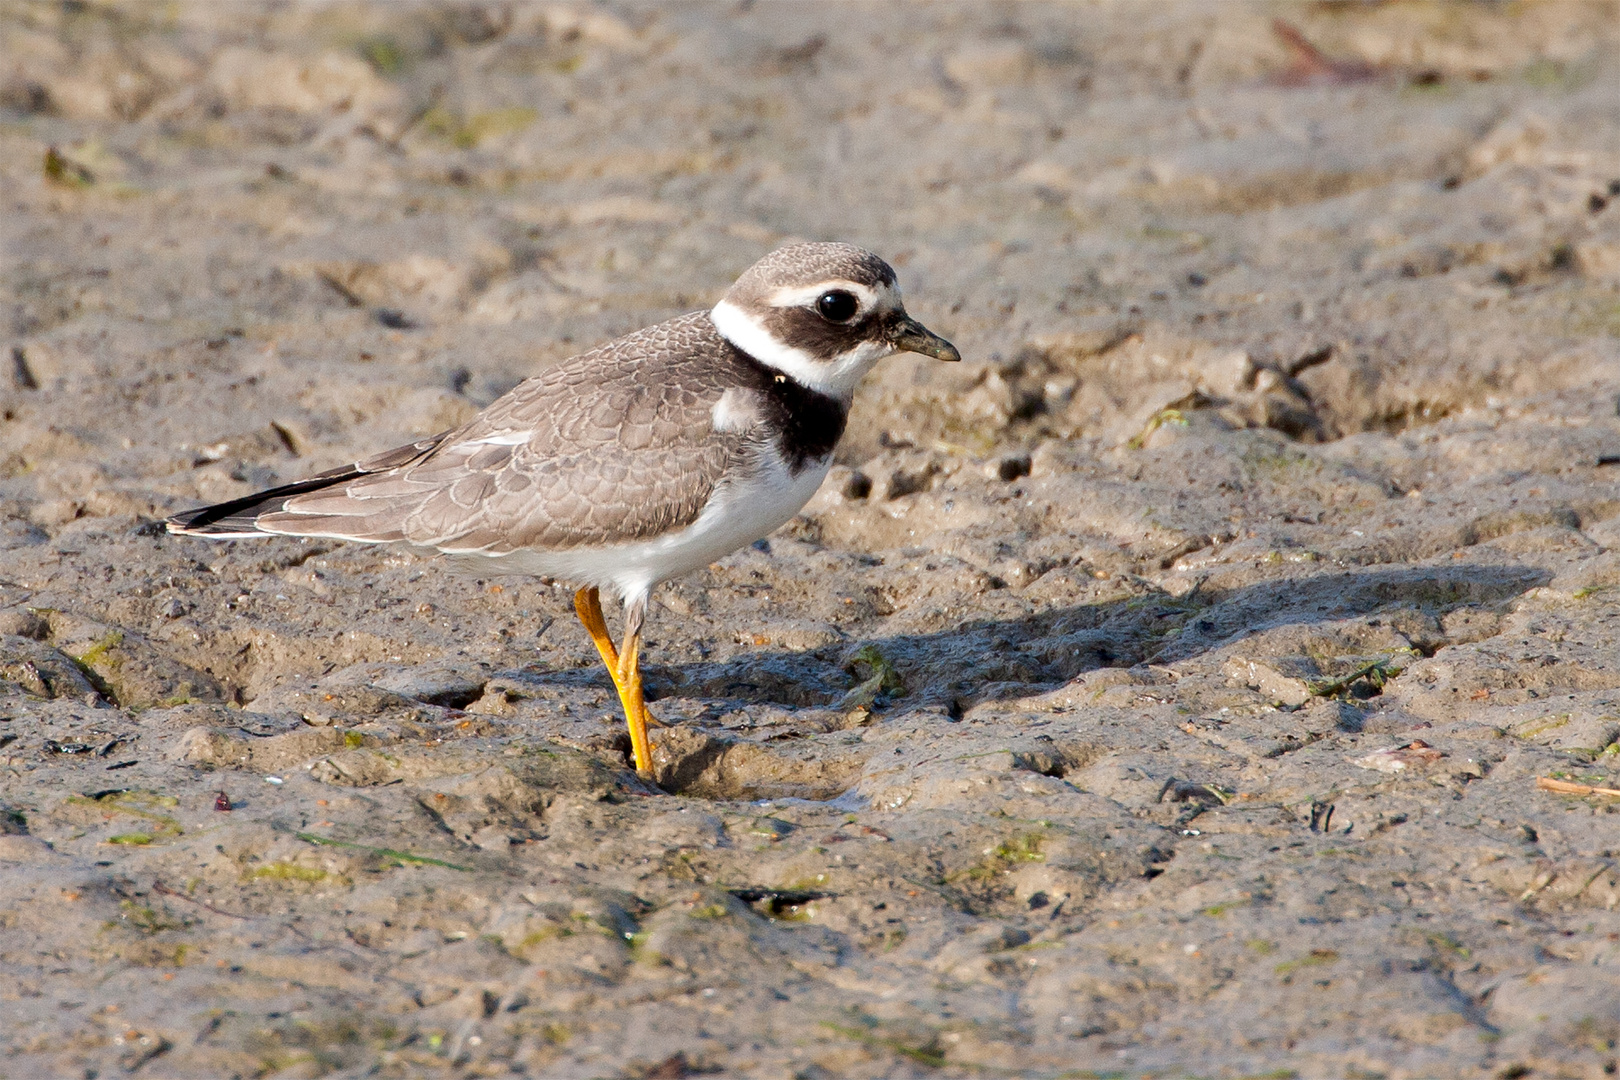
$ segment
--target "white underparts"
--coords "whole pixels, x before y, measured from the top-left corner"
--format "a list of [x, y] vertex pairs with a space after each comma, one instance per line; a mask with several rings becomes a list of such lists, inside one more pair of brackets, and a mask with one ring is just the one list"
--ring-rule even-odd
[[852, 399], [856, 386], [878, 360], [893, 353], [895, 348], [885, 342], [864, 342], [847, 352], [826, 361], [819, 360], [803, 350], [780, 341], [754, 316], [728, 301], [722, 300], [710, 312], [711, 318], [721, 335], [738, 348], [763, 364], [787, 375], [802, 385], [847, 403]]
[[765, 536], [792, 518], [816, 492], [831, 465], [831, 454], [795, 475], [773, 446], [763, 452], [758, 468], [736, 470], [718, 487], [693, 524], [660, 536], [633, 543], [548, 550], [521, 550], [499, 556], [486, 556], [494, 571], [530, 574], [607, 588], [629, 599], [647, 593], [653, 586], [705, 566]]

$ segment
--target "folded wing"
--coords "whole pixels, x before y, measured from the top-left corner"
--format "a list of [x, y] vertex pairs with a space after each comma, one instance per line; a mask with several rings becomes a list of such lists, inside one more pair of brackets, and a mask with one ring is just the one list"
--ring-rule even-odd
[[747, 432], [715, 432], [711, 414], [727, 383], [722, 371], [716, 371], [706, 316], [690, 316], [637, 333], [566, 362], [520, 384], [464, 427], [298, 483], [172, 518], [170, 531], [214, 536], [281, 535], [317, 536], [376, 543], [400, 542], [452, 553], [502, 554], [528, 548], [554, 549], [645, 540], [694, 522], [731, 464], [752, 437]]

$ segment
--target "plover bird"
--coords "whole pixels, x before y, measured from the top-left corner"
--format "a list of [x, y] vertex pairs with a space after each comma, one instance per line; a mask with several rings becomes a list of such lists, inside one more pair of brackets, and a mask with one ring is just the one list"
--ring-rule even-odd
[[[715, 306], [643, 329], [557, 364], [513, 388], [464, 426], [283, 487], [174, 516], [166, 522], [169, 532], [222, 539], [282, 535], [401, 545], [473, 562], [486, 572], [530, 574], [576, 584], [575, 608], [608, 669], [627, 720], [636, 771], [650, 777], [653, 765], [639, 664], [641, 630], [651, 589], [764, 537], [790, 519], [813, 495], [828, 471], [858, 383], [877, 361], [900, 350], [956, 362], [959, 351], [906, 314], [892, 267], [871, 252], [836, 242], [782, 247], [748, 268]], [[609, 634], [599, 600], [602, 588], [618, 593], [624, 605], [623, 636], [617, 648]]]

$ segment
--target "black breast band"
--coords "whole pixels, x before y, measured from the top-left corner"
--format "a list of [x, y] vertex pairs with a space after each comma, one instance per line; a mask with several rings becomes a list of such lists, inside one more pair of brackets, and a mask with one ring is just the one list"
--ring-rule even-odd
[[812, 463], [825, 459], [835, 448], [846, 427], [848, 408], [835, 398], [810, 388], [732, 345], [732, 350], [740, 364], [747, 372], [747, 388], [761, 394], [766, 413], [766, 420], [777, 433], [777, 445], [795, 477]]

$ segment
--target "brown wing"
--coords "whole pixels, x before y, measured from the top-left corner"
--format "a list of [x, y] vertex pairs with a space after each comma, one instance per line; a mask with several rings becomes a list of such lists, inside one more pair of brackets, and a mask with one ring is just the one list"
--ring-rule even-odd
[[712, 406], [736, 379], [731, 352], [702, 312], [643, 330], [565, 362], [517, 386], [464, 427], [439, 439], [428, 453], [414, 455], [390, 468], [333, 476], [332, 481], [262, 506], [251, 526], [261, 532], [327, 536], [374, 542], [400, 541], [451, 552], [503, 553], [522, 548], [561, 548], [645, 539], [693, 522], [723, 476], [751, 440], [748, 435], [714, 431]]

